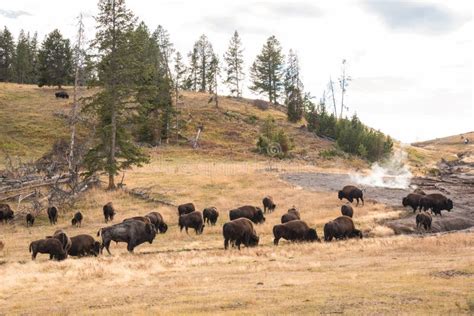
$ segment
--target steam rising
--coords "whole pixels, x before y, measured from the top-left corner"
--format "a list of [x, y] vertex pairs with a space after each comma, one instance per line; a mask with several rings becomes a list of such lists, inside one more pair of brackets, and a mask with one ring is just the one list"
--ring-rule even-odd
[[387, 160], [380, 164], [376, 163], [373, 164], [369, 173], [365, 174], [358, 173], [349, 175], [352, 181], [358, 184], [375, 187], [383, 187], [390, 188], [407, 189], [409, 186], [412, 178], [412, 174], [405, 162], [408, 154], [402, 149], [401, 149], [394, 152], [392, 156]]

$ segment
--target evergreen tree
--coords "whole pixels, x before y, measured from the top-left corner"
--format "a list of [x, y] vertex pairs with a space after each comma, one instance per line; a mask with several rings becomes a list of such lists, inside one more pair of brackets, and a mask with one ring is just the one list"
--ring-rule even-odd
[[239, 35], [237, 31], [235, 31], [233, 37], [231, 38], [227, 52], [224, 54], [225, 68], [226, 77], [224, 82], [228, 85], [231, 93], [232, 94], [240, 98], [242, 94], [242, 83], [244, 76], [243, 65], [244, 61], [243, 56], [243, 51], [241, 41]]
[[14, 81], [14, 67], [15, 51], [15, 47], [12, 35], [10, 31], [5, 26], [3, 31], [0, 30], [0, 82], [9, 82]]
[[282, 53], [282, 49], [279, 42], [274, 35], [267, 39], [267, 41], [263, 47], [261, 53], [257, 57], [251, 68], [251, 77], [252, 83], [251, 90], [261, 94], [267, 94], [270, 102], [277, 103], [280, 96], [283, 84], [283, 63], [284, 57]]
[[187, 70], [185, 65], [184, 65], [182, 61], [182, 57], [179, 51], [175, 53], [174, 66], [174, 82], [176, 91], [180, 89], [185, 89], [185, 75]]
[[31, 51], [29, 33], [27, 36], [23, 30], [21, 30], [19, 36], [17, 43], [16, 49], [14, 69], [15, 69], [15, 81], [22, 84], [29, 82], [29, 77], [33, 71], [33, 66], [31, 56]]
[[198, 52], [196, 47], [193, 47], [193, 49], [188, 55], [189, 59], [190, 59], [189, 63], [188, 74], [185, 84], [187, 90], [197, 91], [198, 83]]
[[300, 78], [300, 72], [299, 63], [298, 59], [297, 54], [290, 50], [289, 52], [287, 66], [285, 73], [284, 87], [285, 91], [285, 105], [287, 106], [287, 110], [288, 120], [293, 122], [297, 122], [302, 118], [304, 109], [304, 105], [305, 101], [303, 95], [303, 85]]
[[38, 78], [38, 48], [37, 33], [36, 31], [31, 39], [30, 37], [29, 46], [30, 46], [29, 51], [30, 55], [29, 58], [29, 62], [31, 66], [31, 70], [28, 76], [28, 83], [36, 83]]
[[169, 78], [172, 78], [171, 73], [171, 69], [170, 65], [172, 56], [175, 50], [171, 42], [169, 34], [167, 30], [160, 25], [159, 25], [153, 34], [153, 38], [156, 42], [158, 46], [162, 59], [163, 66], [166, 70], [166, 72]]
[[108, 188], [114, 190], [115, 186], [114, 176], [120, 171], [133, 165], [140, 165], [148, 160], [143, 153], [131, 140], [131, 135], [125, 125], [129, 119], [130, 111], [126, 108], [133, 100], [137, 75], [142, 69], [135, 67], [137, 62], [135, 47], [131, 46], [135, 20], [132, 13], [126, 8], [124, 0], [99, 0], [99, 13], [96, 18], [97, 24], [97, 30], [96, 37], [93, 43], [97, 51], [102, 58], [98, 66], [98, 76], [103, 88], [93, 96], [87, 108], [97, 115], [99, 123], [97, 134], [98, 138], [96, 146], [87, 153], [85, 160], [89, 173], [104, 171], [108, 174], [109, 181]]
[[60, 90], [62, 85], [71, 83], [72, 79], [72, 51], [70, 47], [70, 43], [68, 39], [64, 39], [59, 30], [57, 28], [49, 34], [44, 41], [38, 55], [38, 84], [40, 87], [45, 85], [52, 86], [57, 86]]
[[219, 59], [217, 55], [216, 54], [212, 54], [211, 60], [210, 60], [208, 68], [207, 76], [208, 92], [211, 93], [217, 94], [217, 80], [220, 72]]
[[208, 91], [211, 84], [209, 80], [213, 76], [209, 74], [212, 72], [212, 62], [215, 57], [212, 45], [208, 40], [206, 36], [203, 34], [195, 44], [191, 56], [191, 66], [194, 72], [194, 85], [199, 87], [199, 92], [204, 92]]

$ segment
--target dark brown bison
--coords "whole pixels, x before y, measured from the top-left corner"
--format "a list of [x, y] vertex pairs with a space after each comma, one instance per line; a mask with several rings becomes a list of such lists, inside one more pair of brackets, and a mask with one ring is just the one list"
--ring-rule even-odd
[[303, 221], [299, 220], [294, 220], [282, 224], [278, 224], [273, 227], [274, 243], [276, 246], [281, 238], [290, 241], [310, 241], [308, 242], [320, 241], [317, 234], [316, 230], [312, 228], [309, 228], [307, 224]]
[[442, 215], [441, 212], [442, 210], [446, 210], [450, 212], [453, 208], [453, 200], [446, 198], [444, 195], [436, 193], [434, 194], [430, 194], [422, 196], [420, 200], [420, 208], [422, 207], [424, 211], [431, 209], [432, 212], [436, 215]]
[[64, 91], [60, 91], [55, 93], [55, 97], [58, 98], [68, 99], [69, 97], [68, 93]]
[[109, 249], [111, 241], [127, 243], [127, 250], [132, 253], [135, 247], [145, 242], [152, 243], [156, 235], [156, 228], [151, 224], [136, 220], [131, 220], [116, 224], [108, 227], [102, 228], [98, 231], [97, 236], [101, 236], [102, 240], [101, 247], [101, 253], [104, 246], [109, 254], [111, 254]]
[[34, 215], [33, 215], [30, 213], [29, 212], [26, 216], [26, 223], [27, 227], [33, 226], [35, 219]]
[[208, 208], [205, 208], [203, 211], [203, 215], [204, 221], [208, 224], [213, 226], [216, 224], [219, 214], [216, 207], [212, 207]]
[[416, 224], [417, 228], [420, 228], [422, 226], [424, 227], [425, 231], [431, 230], [431, 228], [432, 218], [430, 214], [426, 212], [422, 212], [422, 213], [417, 214], [416, 219]]
[[351, 205], [347, 204], [341, 206], [341, 214], [345, 216], [347, 216], [351, 218], [353, 217], [353, 209]]
[[13, 211], [8, 204], [0, 204], [0, 222], [5, 222], [5, 223], [10, 220], [13, 220], [14, 218], [14, 213]]
[[263, 200], [262, 202], [264, 207], [264, 213], [266, 213], [268, 209], [269, 214], [270, 213], [274, 211], [276, 207], [275, 203], [273, 201], [272, 197], [268, 196], [266, 196]]
[[184, 214], [188, 214], [192, 212], [196, 211], [195, 207], [193, 203], [186, 203], [178, 206], [178, 215], [180, 216]]
[[63, 248], [66, 254], [67, 254], [72, 244], [71, 240], [64, 230], [60, 229], [58, 230], [56, 230], [52, 236], [46, 236], [46, 238], [52, 238], [56, 239], [60, 241]]
[[77, 227], [81, 227], [82, 222], [83, 218], [83, 216], [81, 212], [76, 212], [74, 215], [73, 219], [71, 221], [72, 225]]
[[58, 216], [58, 211], [56, 207], [54, 206], [50, 206], [52, 207], [48, 207], [47, 211], [48, 217], [49, 220], [51, 225], [52, 225], [56, 224]]
[[223, 224], [223, 228], [224, 244], [225, 249], [228, 249], [229, 241], [233, 246], [234, 242], [238, 249], [240, 250], [240, 245], [243, 244], [247, 247], [255, 246], [258, 245], [259, 239], [256, 233], [252, 223], [253, 222], [246, 218], [239, 218]]
[[343, 189], [338, 192], [338, 197], [341, 201], [344, 198], [348, 200], [351, 204], [355, 198], [357, 201], [357, 207], [359, 204], [359, 199], [361, 200], [363, 205], [364, 205], [363, 192], [358, 188], [354, 186], [350, 185], [349, 186], [345, 186]]
[[402, 199], [402, 205], [405, 207], [410, 206], [413, 210], [413, 212], [417, 212], [416, 211], [420, 206], [420, 210], [421, 210], [420, 199], [425, 195], [422, 195], [414, 193], [411, 193]]
[[103, 213], [105, 221], [106, 224], [109, 221], [113, 221], [114, 215], [115, 217], [116, 212], [113, 206], [112, 202], [109, 202], [103, 206]]
[[204, 223], [202, 213], [198, 211], [195, 211], [190, 213], [181, 215], [179, 218], [179, 220], [178, 224], [181, 232], [184, 227], [186, 231], [186, 233], [188, 233], [188, 228], [193, 228], [195, 231], [197, 235], [203, 233], [203, 230], [205, 226]]
[[300, 216], [299, 211], [298, 211], [294, 208], [292, 208], [288, 210], [286, 214], [284, 214], [281, 218], [281, 222], [282, 224], [287, 222], [295, 220], [299, 220], [301, 219]]
[[88, 255], [98, 256], [100, 252], [100, 246], [102, 245], [91, 236], [86, 234], [82, 234], [72, 237], [71, 238], [71, 246], [69, 250], [68, 249], [68, 254], [72, 256], [90, 256]]
[[247, 206], [242, 206], [236, 209], [229, 211], [229, 216], [230, 220], [234, 220], [238, 218], [246, 218], [257, 224], [265, 222], [265, 218], [263, 214], [263, 211], [258, 207], [251, 206], [249, 205], [245, 205]]
[[350, 217], [345, 216], [341, 216], [332, 221], [325, 224], [324, 229], [324, 240], [330, 242], [333, 238], [338, 239], [354, 238], [356, 237], [363, 238], [361, 231], [355, 228], [353, 221]]
[[47, 238], [45, 239], [37, 240], [30, 243], [29, 250], [32, 254], [32, 260], [36, 260], [35, 259], [38, 253], [50, 254], [50, 259], [63, 260], [67, 257], [66, 253], [64, 250], [60, 241], [54, 238]]
[[156, 230], [163, 234], [167, 232], [168, 226], [165, 222], [162, 216], [159, 212], [154, 211], [149, 213], [145, 216], [149, 218], [151, 223], [155, 226]]

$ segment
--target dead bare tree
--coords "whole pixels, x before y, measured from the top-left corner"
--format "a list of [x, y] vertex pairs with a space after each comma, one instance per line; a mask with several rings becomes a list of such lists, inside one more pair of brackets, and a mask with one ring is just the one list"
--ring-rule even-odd
[[342, 116], [344, 109], [347, 109], [344, 104], [344, 99], [345, 93], [350, 81], [352, 80], [351, 77], [346, 75], [346, 59], [343, 59], [342, 62], [342, 73], [340, 78], [339, 79], [340, 86], [341, 90], [341, 105], [340, 116], [338, 117], [342, 118]]
[[331, 94], [334, 110], [334, 115], [337, 119], [337, 111], [335, 98], [333, 82], [331, 76], [328, 84], [330, 92], [331, 90]]

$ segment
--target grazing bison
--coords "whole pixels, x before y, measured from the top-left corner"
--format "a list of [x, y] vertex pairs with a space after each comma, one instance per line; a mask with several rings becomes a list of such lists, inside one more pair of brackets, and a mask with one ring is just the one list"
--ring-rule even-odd
[[283, 224], [287, 222], [295, 220], [301, 220], [299, 212], [294, 208], [292, 208], [288, 210], [288, 212], [281, 217], [281, 223]]
[[0, 204], [0, 221], [5, 222], [5, 223], [10, 220], [13, 220], [14, 216], [14, 212], [13, 211], [8, 204]]
[[429, 209], [436, 215], [441, 215], [441, 210], [446, 210], [450, 212], [453, 208], [453, 204], [452, 200], [447, 198], [444, 195], [436, 193], [434, 194], [430, 194], [422, 196], [420, 200], [420, 208], [422, 207], [424, 211], [428, 210]]
[[247, 206], [242, 206], [236, 209], [229, 211], [229, 216], [230, 220], [234, 220], [238, 218], [246, 218], [257, 224], [265, 222], [265, 218], [263, 214], [263, 211], [258, 207], [251, 206], [249, 205], [245, 205]]
[[417, 212], [416, 211], [419, 206], [421, 211], [420, 199], [425, 195], [422, 195], [414, 193], [411, 193], [402, 199], [402, 205], [405, 207], [410, 206], [413, 210], [413, 212]]
[[111, 254], [109, 249], [111, 241], [120, 242], [126, 242], [128, 251], [132, 253], [135, 247], [145, 242], [152, 243], [156, 235], [156, 230], [153, 224], [135, 220], [131, 220], [116, 224], [108, 227], [102, 228], [98, 231], [97, 236], [101, 236], [102, 239], [101, 250], [105, 247], [108, 253]]
[[196, 234], [202, 234], [205, 225], [204, 224], [203, 217], [200, 211], [195, 211], [190, 213], [181, 215], [179, 218], [179, 220], [178, 224], [181, 232], [184, 227], [186, 231], [186, 233], [188, 233], [188, 228], [192, 228], [195, 230]]
[[349, 186], [345, 186], [343, 189], [338, 192], [338, 197], [341, 201], [345, 197], [351, 204], [355, 198], [357, 201], [357, 207], [359, 204], [359, 199], [361, 200], [363, 205], [364, 205], [363, 192], [358, 188], [354, 186], [350, 185]]
[[205, 222], [213, 226], [216, 224], [219, 214], [216, 207], [211, 207], [209, 208], [205, 208], [203, 211], [203, 217]]
[[56, 98], [63, 98], [68, 99], [69, 97], [68, 93], [64, 91], [58, 91], [60, 92], [56, 92], [55, 95]]
[[422, 212], [422, 213], [417, 214], [416, 219], [416, 224], [417, 228], [420, 228], [422, 226], [424, 227], [425, 231], [431, 230], [431, 228], [432, 218], [430, 214], [426, 212]]
[[333, 238], [338, 239], [342, 239], [358, 237], [361, 238], [363, 237], [361, 231], [355, 228], [353, 221], [350, 217], [345, 216], [341, 216], [332, 221], [325, 224], [324, 229], [324, 240], [330, 242]]
[[72, 225], [77, 227], [81, 227], [82, 222], [83, 218], [83, 216], [81, 212], [76, 212], [74, 215], [73, 219], [71, 221]]
[[65, 250], [64, 250], [60, 241], [54, 238], [47, 238], [45, 239], [37, 240], [30, 243], [29, 250], [32, 254], [32, 260], [36, 260], [35, 259], [38, 253], [50, 254], [50, 259], [63, 260], [67, 257]]
[[114, 216], [116, 213], [114, 208], [112, 202], [109, 202], [103, 206], [103, 213], [105, 221], [106, 224], [109, 221], [113, 221]]
[[58, 216], [58, 211], [56, 207], [54, 206], [50, 206], [52, 207], [48, 207], [47, 212], [50, 223], [52, 225], [56, 224]]
[[193, 203], [185, 203], [187, 204], [182, 204], [178, 206], [178, 215], [180, 216], [184, 214], [188, 214], [195, 211], [195, 207]]
[[32, 226], [33, 226], [35, 219], [35, 217], [30, 213], [29, 212], [26, 216], [26, 223], [27, 227]]
[[150, 221], [155, 227], [156, 230], [163, 234], [167, 232], [168, 226], [165, 222], [162, 216], [159, 212], [154, 211], [147, 214], [146, 217], [148, 217]]
[[346, 204], [341, 206], [341, 214], [345, 216], [347, 216], [351, 218], [353, 217], [353, 209], [351, 205]]
[[52, 238], [56, 239], [60, 241], [63, 248], [66, 254], [71, 247], [71, 243], [72, 244], [71, 240], [64, 230], [60, 229], [54, 232], [53, 236], [46, 236], [46, 238]]
[[223, 226], [224, 246], [227, 251], [229, 242], [236, 245], [240, 251], [240, 245], [243, 244], [247, 247], [254, 246], [258, 245], [259, 239], [255, 231], [252, 223], [253, 222], [246, 218], [239, 218], [226, 223]]
[[315, 229], [309, 228], [307, 224], [303, 221], [299, 220], [294, 220], [282, 224], [278, 224], [273, 227], [274, 243], [276, 245], [278, 245], [280, 239], [282, 238], [286, 240], [293, 241], [310, 241], [308, 242], [320, 241], [320, 240]]
[[89, 255], [98, 256], [100, 252], [100, 246], [102, 245], [91, 236], [86, 234], [82, 234], [72, 237], [71, 238], [71, 246], [69, 250], [68, 249], [68, 254], [72, 256], [87, 256]]
[[268, 196], [266, 196], [263, 200], [262, 202], [264, 207], [264, 213], [266, 213], [268, 208], [268, 212], [270, 213], [274, 211], [276, 207], [276, 206], [273, 201], [272, 197]]

